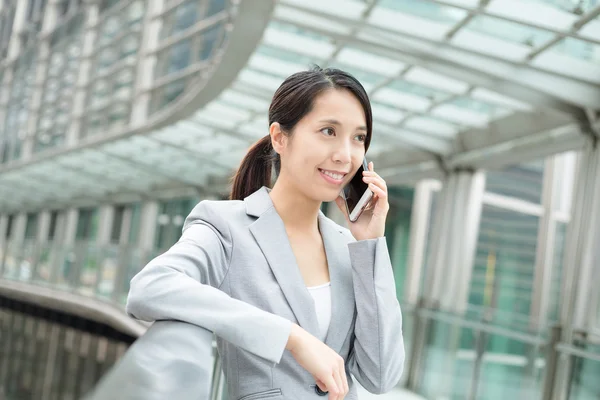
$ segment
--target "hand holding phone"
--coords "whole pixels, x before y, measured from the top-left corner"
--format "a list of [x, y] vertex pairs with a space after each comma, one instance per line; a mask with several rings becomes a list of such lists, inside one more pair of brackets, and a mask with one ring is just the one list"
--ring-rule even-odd
[[373, 196], [373, 192], [369, 188], [367, 183], [363, 179], [363, 171], [368, 171], [368, 163], [365, 157], [362, 165], [349, 183], [344, 188], [342, 194], [345, 201], [346, 209], [348, 217], [351, 222], [356, 222], [371, 200]]
[[386, 220], [389, 209], [387, 183], [373, 170], [373, 164], [364, 160], [363, 164], [359, 169], [353, 178], [343, 190], [336, 201], [337, 205], [346, 216], [349, 221], [349, 228], [353, 236], [357, 240], [365, 240], [379, 238], [385, 236], [385, 230]]

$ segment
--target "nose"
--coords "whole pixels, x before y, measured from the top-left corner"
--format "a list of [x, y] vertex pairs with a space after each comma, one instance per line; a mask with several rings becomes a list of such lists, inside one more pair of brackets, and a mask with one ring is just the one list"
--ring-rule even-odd
[[351, 148], [350, 144], [344, 142], [344, 143], [339, 145], [333, 155], [333, 160], [335, 163], [342, 164], [347, 164], [351, 162]]

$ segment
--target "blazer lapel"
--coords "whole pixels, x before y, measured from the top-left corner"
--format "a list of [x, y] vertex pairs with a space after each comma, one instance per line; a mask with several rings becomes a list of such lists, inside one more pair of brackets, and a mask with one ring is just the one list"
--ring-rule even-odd
[[300, 326], [313, 335], [318, 336], [319, 328], [313, 300], [305, 285], [290, 244], [283, 222], [273, 206], [267, 188], [263, 188], [245, 199], [247, 214], [258, 217], [258, 219], [250, 225], [250, 230], [262, 251], [290, 306]]
[[320, 213], [319, 216], [319, 225], [325, 248], [329, 269], [331, 284], [332, 312], [330, 325], [325, 342], [329, 347], [338, 352], [341, 350], [344, 340], [351, 328], [352, 321], [354, 320], [355, 302], [352, 275], [348, 245], [348, 239], [343, 235], [335, 224]]

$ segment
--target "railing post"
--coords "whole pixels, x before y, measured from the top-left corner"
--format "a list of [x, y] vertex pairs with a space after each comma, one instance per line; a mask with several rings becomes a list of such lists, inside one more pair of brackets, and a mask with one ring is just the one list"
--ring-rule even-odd
[[552, 400], [553, 398], [554, 387], [559, 356], [556, 346], [559, 342], [561, 337], [562, 329], [561, 325], [556, 325], [551, 328], [551, 333], [546, 356], [546, 371], [544, 381], [542, 400]]
[[421, 315], [420, 311], [424, 306], [425, 302], [422, 297], [414, 310], [414, 321], [412, 339], [412, 345], [410, 351], [410, 363], [408, 367], [406, 386], [409, 390], [417, 391], [421, 375], [422, 359], [423, 351], [427, 341], [427, 335], [429, 330], [430, 320], [428, 317]]

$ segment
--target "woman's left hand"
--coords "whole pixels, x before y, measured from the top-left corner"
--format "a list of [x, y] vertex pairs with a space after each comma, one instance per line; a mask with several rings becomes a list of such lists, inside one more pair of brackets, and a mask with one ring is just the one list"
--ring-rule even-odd
[[356, 222], [350, 222], [348, 216], [344, 200], [341, 196], [336, 199], [336, 203], [345, 216], [350, 230], [356, 240], [363, 240], [379, 238], [385, 236], [385, 226], [387, 214], [389, 210], [388, 193], [386, 182], [374, 171], [372, 162], [369, 162], [369, 171], [363, 171], [363, 179], [373, 193], [373, 197], [368, 205]]

